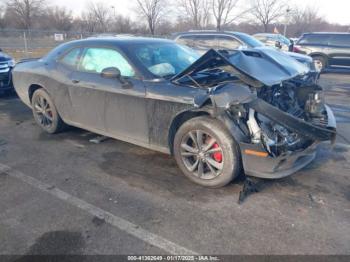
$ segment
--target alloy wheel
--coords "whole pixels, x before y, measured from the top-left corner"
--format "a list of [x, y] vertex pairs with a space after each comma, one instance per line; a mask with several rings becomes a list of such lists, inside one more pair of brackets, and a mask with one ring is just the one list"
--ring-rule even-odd
[[200, 130], [195, 130], [187, 133], [182, 139], [180, 152], [182, 160], [186, 168], [195, 176], [201, 179], [213, 179], [221, 174], [224, 166], [223, 150], [218, 142], [215, 138], [204, 131]]
[[49, 128], [52, 126], [53, 122], [53, 113], [50, 105], [46, 98], [40, 95], [36, 97], [36, 99], [34, 103], [34, 108], [35, 114], [36, 114], [40, 124], [41, 125], [45, 128]]

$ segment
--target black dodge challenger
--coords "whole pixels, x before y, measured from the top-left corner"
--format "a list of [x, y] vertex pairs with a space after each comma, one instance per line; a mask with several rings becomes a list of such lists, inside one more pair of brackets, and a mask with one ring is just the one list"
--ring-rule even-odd
[[247, 175], [265, 178], [279, 178], [292, 174], [314, 160], [317, 143], [324, 141], [334, 141], [336, 134], [336, 125], [333, 113], [324, 102], [322, 88], [310, 79], [308, 68], [287, 55], [271, 49], [239, 50], [229, 53], [222, 53], [212, 50], [200, 57], [192, 50], [168, 40], [141, 38], [128, 38], [88, 39], [63, 44], [42, 58], [17, 64], [13, 72], [14, 87], [22, 101], [32, 108], [35, 120], [46, 132], [55, 133], [63, 130], [66, 125], [76, 126], [93, 132], [173, 155], [184, 174], [194, 182], [207, 187], [222, 187], [243, 172]]

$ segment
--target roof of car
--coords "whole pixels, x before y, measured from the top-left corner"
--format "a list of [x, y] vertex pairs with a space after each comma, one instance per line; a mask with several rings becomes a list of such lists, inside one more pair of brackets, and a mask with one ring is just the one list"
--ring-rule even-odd
[[104, 37], [91, 37], [86, 39], [78, 40], [75, 42], [84, 43], [88, 42], [101, 43], [121, 44], [140, 43], [153, 43], [158, 42], [156, 43], [163, 42], [169, 42], [172, 40], [157, 38], [144, 37], [126, 36], [120, 36], [116, 37], [112, 36], [108, 36]]
[[265, 36], [263, 35], [270, 36], [277, 36], [281, 34], [271, 33], [258, 33], [253, 35], [254, 36]]
[[175, 37], [177, 37], [181, 35], [186, 35], [203, 34], [207, 34], [230, 35], [237, 35], [235, 36], [244, 35], [248, 35], [245, 33], [234, 31], [225, 31], [207, 30], [189, 30], [191, 31], [184, 32], [180, 32], [175, 34]]
[[350, 34], [349, 32], [311, 32], [307, 33], [304, 33], [304, 35], [316, 34], [325, 35], [346, 35]]
[[145, 44], [168, 43], [172, 43], [173, 41], [165, 39], [156, 38], [138, 37], [132, 37], [125, 36], [121, 37], [92, 37], [84, 39], [67, 42], [60, 45], [48, 53], [45, 57], [46, 59], [50, 59], [60, 55], [70, 48], [83, 47], [88, 45], [92, 46], [96, 45], [97, 46], [108, 46], [112, 47], [113, 46], [121, 48], [126, 48], [132, 44]]

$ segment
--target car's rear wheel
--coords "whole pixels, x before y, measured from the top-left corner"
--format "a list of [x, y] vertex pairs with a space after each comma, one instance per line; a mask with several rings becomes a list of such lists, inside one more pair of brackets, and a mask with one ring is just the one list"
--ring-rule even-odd
[[32, 99], [32, 105], [33, 115], [36, 122], [42, 129], [48, 133], [52, 134], [60, 132], [64, 129], [65, 125], [63, 121], [59, 115], [55, 106], [52, 100], [47, 92], [43, 89], [39, 89], [34, 92]]
[[186, 122], [180, 127], [175, 136], [174, 143], [174, 154], [178, 165], [183, 172], [189, 179], [198, 184], [207, 187], [216, 188], [221, 187], [226, 185], [238, 176], [241, 169], [241, 159], [238, 146], [231, 135], [226, 130], [219, 121], [208, 117], [196, 117]]
[[312, 56], [315, 67], [318, 72], [322, 72], [327, 66], [327, 61], [325, 57], [321, 56]]

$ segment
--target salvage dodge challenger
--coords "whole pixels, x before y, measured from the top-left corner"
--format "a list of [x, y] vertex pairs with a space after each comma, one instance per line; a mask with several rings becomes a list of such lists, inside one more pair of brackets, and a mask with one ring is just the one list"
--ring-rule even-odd
[[287, 176], [301, 169], [314, 159], [317, 145], [324, 141], [334, 141], [336, 134], [336, 123], [332, 111], [325, 103], [321, 87], [309, 79], [309, 69], [294, 59], [273, 49], [241, 50], [225, 55], [211, 49], [201, 57], [189, 48], [168, 40], [141, 38], [111, 38], [79, 40], [60, 45], [43, 58], [17, 64], [13, 72], [14, 86], [21, 100], [32, 109], [37, 124], [48, 133], [56, 133], [63, 130], [67, 124], [106, 136], [122, 140], [154, 150], [174, 155], [180, 169], [192, 181], [203, 186], [215, 188], [225, 186], [242, 172], [249, 176], [273, 179]]

